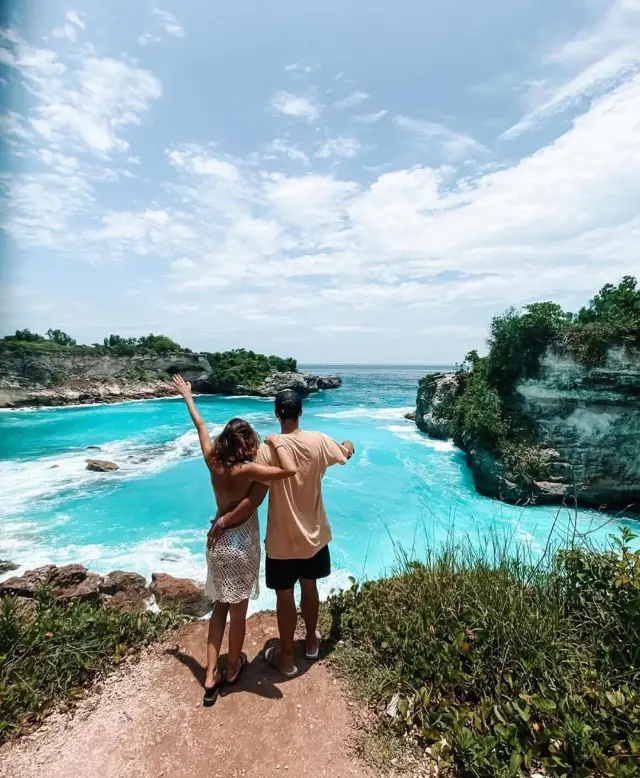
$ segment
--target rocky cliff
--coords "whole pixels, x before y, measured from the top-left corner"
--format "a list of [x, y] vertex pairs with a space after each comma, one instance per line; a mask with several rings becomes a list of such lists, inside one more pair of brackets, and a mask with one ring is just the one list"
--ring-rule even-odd
[[210, 378], [212, 367], [206, 355], [187, 352], [160, 354], [137, 354], [130, 356], [119, 356], [102, 353], [72, 352], [46, 352], [23, 350], [17, 351], [0, 349], [0, 408], [102, 403], [175, 396], [175, 391], [171, 384], [171, 377], [178, 372], [191, 383], [195, 392], [249, 395], [268, 397], [285, 388], [294, 388], [304, 396], [321, 389], [335, 388], [341, 385], [341, 379], [334, 377], [321, 377], [298, 373], [272, 373], [258, 386], [239, 386], [233, 390], [217, 391]]
[[[631, 348], [612, 348], [600, 366], [587, 368], [568, 357], [549, 349], [540, 361], [540, 370], [536, 377], [518, 382], [513, 393], [505, 402], [511, 425], [520, 431], [524, 446], [536, 460], [531, 468], [540, 474], [537, 478], [522, 478], [508, 459], [464, 436], [456, 441], [466, 452], [478, 491], [510, 502], [573, 503], [596, 507], [627, 508], [640, 512], [640, 350]], [[455, 390], [455, 376], [446, 374], [424, 378], [418, 393], [416, 421], [421, 429], [436, 438], [454, 431], [440, 415]]]
[[443, 406], [452, 401], [456, 386], [455, 373], [434, 373], [426, 376], [420, 380], [417, 397], [415, 419], [417, 427], [434, 439], [447, 439], [454, 437], [454, 427], [451, 419]]

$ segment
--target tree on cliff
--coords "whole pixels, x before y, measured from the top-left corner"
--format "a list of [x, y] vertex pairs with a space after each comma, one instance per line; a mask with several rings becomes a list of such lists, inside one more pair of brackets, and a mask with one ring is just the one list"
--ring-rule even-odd
[[126, 338], [112, 334], [104, 339], [104, 347], [112, 349], [118, 354], [131, 355], [139, 351], [151, 351], [159, 353], [187, 351], [177, 343], [167, 336], [163, 335], [156, 335], [152, 333], [138, 338], [132, 337]]
[[22, 330], [16, 330], [14, 335], [5, 336], [4, 340], [11, 341], [15, 341], [32, 343], [45, 341], [45, 339], [41, 334], [33, 333], [28, 329], [24, 329]]
[[218, 391], [234, 391], [240, 386], [252, 388], [261, 384], [267, 376], [274, 372], [295, 372], [297, 368], [296, 360], [289, 358], [282, 358], [274, 355], [268, 356], [244, 349], [237, 349], [229, 351], [206, 354], [212, 368], [212, 372], [207, 381]]
[[46, 334], [47, 338], [52, 342], [62, 346], [73, 346], [77, 345], [77, 341], [70, 336], [66, 333], [58, 329], [49, 329]]

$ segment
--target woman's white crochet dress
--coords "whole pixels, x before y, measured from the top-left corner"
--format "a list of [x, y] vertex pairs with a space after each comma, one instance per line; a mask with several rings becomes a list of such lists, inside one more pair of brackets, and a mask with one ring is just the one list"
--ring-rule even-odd
[[247, 521], [238, 527], [224, 530], [213, 547], [207, 546], [207, 564], [208, 570], [205, 593], [210, 600], [226, 603], [238, 603], [246, 599], [256, 599], [259, 595], [259, 574], [261, 550], [260, 544], [258, 515], [256, 511]]

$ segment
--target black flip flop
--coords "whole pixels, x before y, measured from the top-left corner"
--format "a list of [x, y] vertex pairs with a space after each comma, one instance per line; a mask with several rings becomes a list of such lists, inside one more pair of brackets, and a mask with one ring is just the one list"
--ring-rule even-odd
[[236, 674], [233, 680], [228, 680], [227, 674], [225, 669], [225, 677], [227, 685], [234, 685], [236, 684], [244, 669], [248, 663], [248, 658], [246, 654], [242, 653], [240, 659], [240, 665]]
[[216, 702], [221, 690], [225, 683], [224, 676], [211, 687], [204, 686], [203, 707], [212, 707]]

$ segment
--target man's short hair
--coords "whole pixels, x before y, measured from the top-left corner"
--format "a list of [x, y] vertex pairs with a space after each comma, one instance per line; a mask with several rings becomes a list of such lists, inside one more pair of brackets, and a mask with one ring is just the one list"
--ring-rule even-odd
[[302, 398], [298, 393], [289, 389], [278, 392], [275, 398], [275, 411], [277, 416], [282, 420], [295, 420], [302, 414]]

